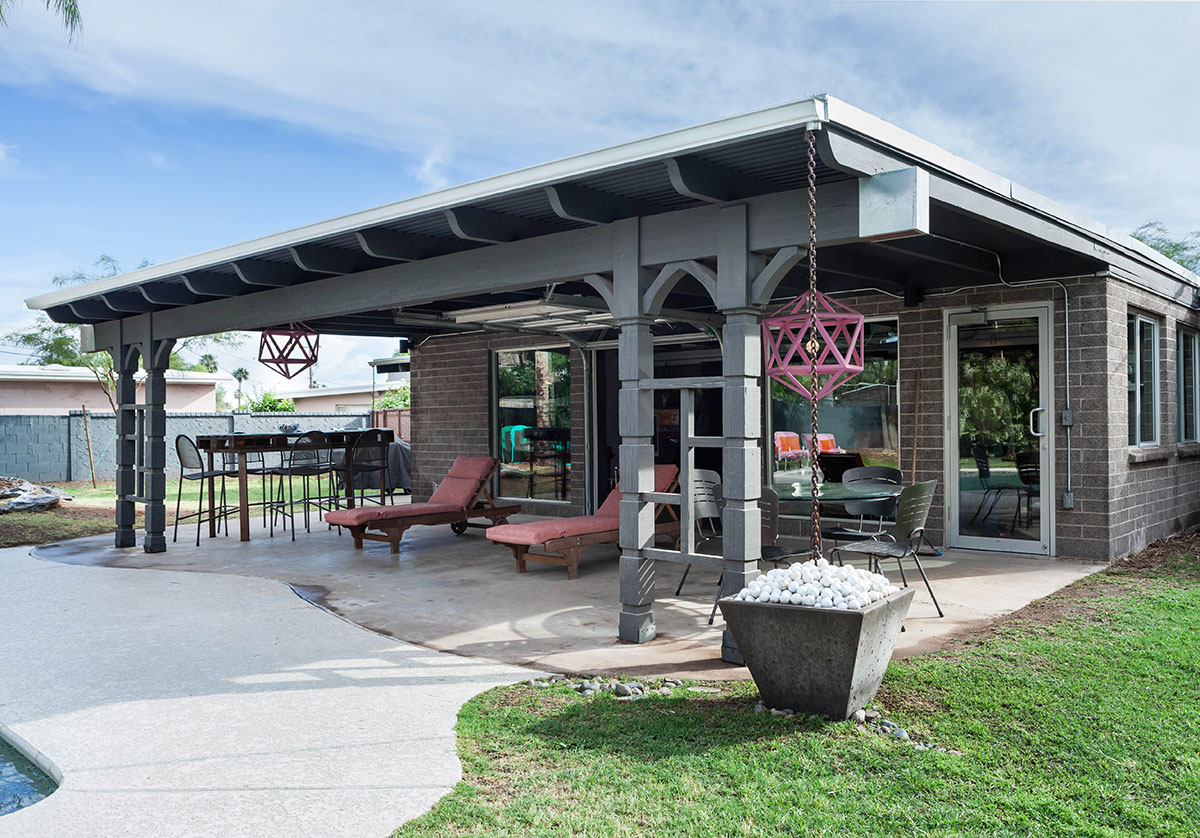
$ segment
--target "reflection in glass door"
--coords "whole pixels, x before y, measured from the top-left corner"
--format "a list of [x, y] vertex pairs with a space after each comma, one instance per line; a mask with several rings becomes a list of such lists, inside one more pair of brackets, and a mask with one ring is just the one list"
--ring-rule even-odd
[[1037, 553], [1050, 553], [1047, 497], [1052, 496], [1048, 478], [1052, 437], [1049, 426], [1051, 389], [1048, 341], [1048, 307], [979, 311], [949, 316], [951, 428], [958, 429], [947, 449], [957, 466], [957, 492], [951, 482], [949, 544], [958, 546]]

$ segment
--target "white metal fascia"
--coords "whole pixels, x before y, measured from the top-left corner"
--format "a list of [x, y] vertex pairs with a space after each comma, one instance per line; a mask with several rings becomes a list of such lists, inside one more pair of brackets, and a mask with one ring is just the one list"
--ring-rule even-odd
[[856, 107], [831, 96], [825, 96], [827, 122], [848, 129], [1025, 207], [1091, 235], [1154, 264], [1157, 268], [1194, 285], [1200, 285], [1200, 277], [1138, 240], [959, 156], [937, 145]]
[[41, 310], [228, 261], [247, 258], [318, 239], [364, 229], [431, 212], [440, 211], [600, 173], [617, 168], [709, 148], [752, 136], [765, 136], [805, 124], [825, 121], [825, 101], [818, 96], [735, 116], [513, 171], [359, 212], [73, 287], [29, 298], [25, 303], [29, 309]]

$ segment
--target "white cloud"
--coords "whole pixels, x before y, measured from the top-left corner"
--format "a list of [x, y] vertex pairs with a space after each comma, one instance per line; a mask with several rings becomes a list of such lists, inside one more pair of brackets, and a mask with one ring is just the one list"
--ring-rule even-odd
[[80, 43], [68, 46], [56, 21], [32, 4], [13, 9], [9, 35], [0, 41], [0, 72], [10, 83], [31, 85], [66, 80], [106, 95], [153, 101], [165, 106], [218, 108], [392, 149], [410, 158], [410, 172], [429, 188], [820, 92], [829, 92], [1109, 223], [1126, 227], [1156, 216], [1178, 229], [1200, 228], [1200, 150], [1194, 46], [1200, 39], [1200, 7], [1187, 4], [797, 4], [788, 2], [572, 3], [539, 1], [517, 4], [445, 0], [436, 4], [359, 3], [352, 14], [329, 14], [330, 4], [304, 0], [245, 3], [222, 0], [191, 7], [140, 0], [93, 0]]
[[444, 146], [439, 145], [430, 150], [421, 160], [413, 174], [417, 182], [422, 186], [431, 191], [442, 189], [452, 184], [446, 172], [448, 160], [448, 153]]
[[168, 159], [163, 153], [155, 151], [150, 151], [145, 155], [146, 163], [153, 169], [165, 169], [170, 167]]
[[16, 165], [16, 158], [13, 152], [16, 150], [16, 146], [12, 144], [7, 144], [0, 141], [0, 171], [4, 170]]

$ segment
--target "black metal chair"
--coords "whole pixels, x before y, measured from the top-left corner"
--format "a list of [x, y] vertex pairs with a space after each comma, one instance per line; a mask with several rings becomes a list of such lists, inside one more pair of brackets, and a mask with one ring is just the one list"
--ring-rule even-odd
[[[779, 497], [777, 493], [770, 489], [764, 488], [759, 500], [761, 544], [760, 561], [771, 562], [775, 567], [809, 556], [811, 551], [807, 549], [793, 549], [778, 544]], [[723, 538], [719, 536], [705, 538], [696, 547], [698, 553], [717, 556], [723, 555]], [[721, 593], [723, 578], [723, 570], [717, 581], [717, 591], [708, 622], [709, 626], [713, 624]], [[712, 495], [716, 498], [717, 516], [719, 518], [722, 496], [720, 484], [716, 483], [712, 488]], [[689, 563], [674, 593], [678, 596], [691, 568]], [[715, 472], [707, 473], [715, 476]]]
[[[361, 505], [369, 501], [384, 504], [383, 495], [394, 501], [394, 493], [388, 483], [388, 454], [385, 442], [386, 432], [378, 429], [367, 429], [358, 435], [350, 449], [346, 451], [342, 462], [330, 462], [332, 469], [349, 489], [349, 494], [358, 493], [357, 502]], [[380, 497], [376, 499], [367, 496], [368, 489], [379, 489]], [[378, 485], [374, 487], [369, 486], [371, 474], [378, 478]], [[335, 503], [340, 509], [340, 499]]]
[[[842, 541], [859, 541], [868, 539], [893, 538], [884, 525], [884, 521], [892, 516], [896, 508], [897, 498], [886, 498], [842, 501], [842, 506], [847, 517], [857, 517], [858, 525], [822, 527], [822, 536], [833, 541], [835, 545]], [[857, 483], [885, 483], [900, 486], [902, 474], [898, 469], [878, 466], [866, 466], [846, 470], [842, 476], [843, 484], [850, 485]]]
[[1033, 512], [1032, 505], [1034, 499], [1040, 495], [1040, 457], [1037, 451], [1017, 453], [1015, 457], [1015, 462], [1021, 486], [1016, 487], [1017, 497], [1017, 503], [1014, 512], [1011, 528], [1015, 530], [1021, 509], [1022, 501], [1026, 504], [1025, 527], [1032, 526]]
[[[967, 525], [973, 524], [985, 507], [987, 507], [987, 511], [983, 518], [984, 523], [989, 518], [997, 505], [1002, 494], [1006, 491], [1017, 491], [1017, 487], [1000, 484], [996, 485], [992, 483], [988, 453], [982, 445], [972, 445], [971, 450], [972, 456], [975, 462], [979, 480], [984, 492], [979, 504]], [[992, 499], [989, 507], [988, 503], [988, 497]]]
[[[280, 516], [285, 531], [291, 524], [291, 538], [295, 541], [295, 507], [297, 503], [294, 492], [293, 477], [299, 477], [302, 482], [302, 490], [299, 502], [303, 510], [305, 532], [310, 532], [310, 510], [314, 508], [320, 513], [334, 509], [336, 505], [332, 499], [335, 492], [327, 495], [322, 492], [321, 478], [326, 475], [330, 488], [334, 489], [333, 470], [328, 442], [324, 433], [312, 431], [299, 436], [293, 443], [280, 467], [272, 469], [272, 473], [280, 478], [277, 493], [271, 504], [270, 531], [272, 537], [276, 515]], [[316, 493], [311, 492], [313, 479], [316, 484]], [[287, 501], [283, 499], [285, 483], [287, 491]]]
[[[266, 465], [263, 451], [247, 452], [247, 475], [252, 476], [258, 476], [262, 478], [262, 501], [257, 505], [261, 506], [264, 526], [268, 523], [267, 517], [273, 485], [273, 476], [278, 472], [278, 467]], [[230, 472], [232, 477], [236, 477], [238, 473], [238, 453], [234, 451], [226, 451], [221, 453], [224, 468]]]
[[876, 572], [880, 572], [880, 560], [884, 558], [896, 558], [903, 585], [908, 586], [903, 566], [903, 560], [912, 558], [928, 590], [940, 618], [944, 615], [918, 556], [918, 548], [924, 535], [926, 523], [937, 481], [933, 480], [906, 487], [901, 493], [898, 500], [893, 543], [873, 539], [856, 542], [834, 548], [832, 552], [841, 562], [840, 552], [849, 552], [867, 555]]
[[[233, 508], [226, 504], [225, 477], [236, 476], [237, 471], [226, 468], [206, 470], [203, 458], [194, 441], [183, 434], [176, 436], [175, 445], [180, 467], [180, 474], [177, 492], [176, 514], [174, 523], [173, 542], [177, 541], [179, 522], [193, 517], [197, 519], [196, 545], [200, 546], [200, 540], [202, 525], [213, 520], [225, 519], [225, 535], [228, 536], [228, 516]], [[183, 480], [199, 481], [200, 490], [198, 511], [194, 514], [180, 515]], [[213, 515], [205, 517], [204, 491], [205, 483], [210, 479], [221, 479], [221, 500], [219, 505], [214, 504]]]

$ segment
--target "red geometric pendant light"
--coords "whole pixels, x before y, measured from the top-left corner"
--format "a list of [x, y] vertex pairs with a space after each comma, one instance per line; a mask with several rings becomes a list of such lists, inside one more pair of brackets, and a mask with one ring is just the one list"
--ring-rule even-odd
[[267, 367], [290, 379], [317, 363], [319, 344], [319, 334], [303, 323], [293, 322], [286, 325], [263, 330], [261, 335], [258, 360]]
[[[817, 291], [808, 291], [763, 319], [762, 326], [767, 376], [810, 399], [819, 400], [863, 371], [865, 319], [863, 315]], [[815, 306], [810, 306], [810, 293], [815, 295]]]

